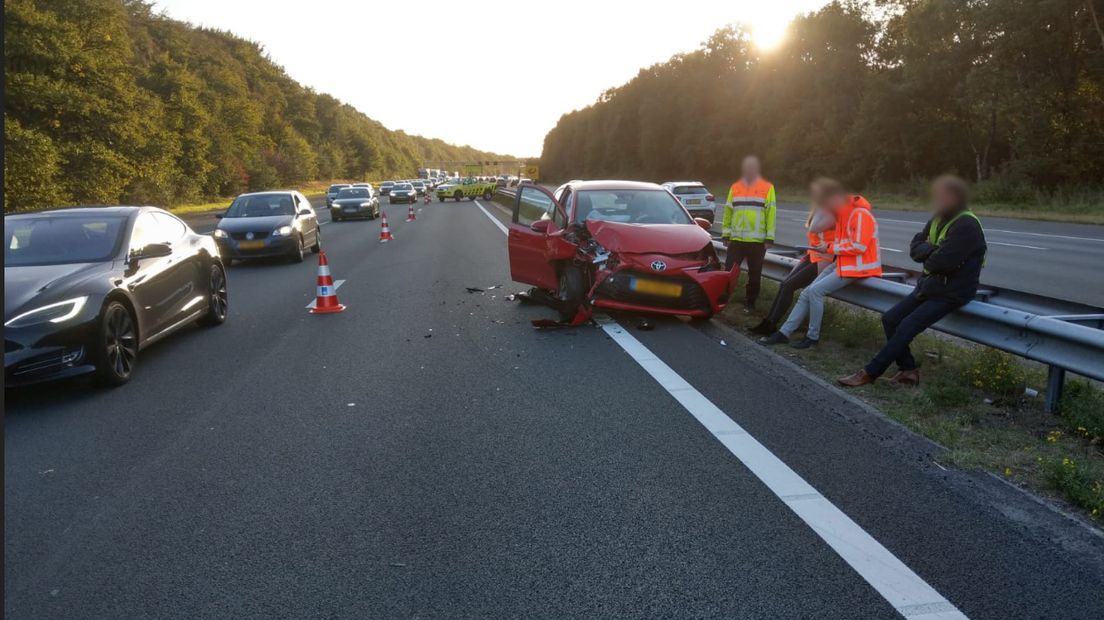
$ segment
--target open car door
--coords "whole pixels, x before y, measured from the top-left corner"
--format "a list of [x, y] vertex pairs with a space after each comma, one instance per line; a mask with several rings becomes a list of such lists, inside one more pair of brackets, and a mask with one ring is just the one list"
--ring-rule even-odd
[[516, 197], [508, 237], [508, 243], [511, 278], [516, 281], [528, 284], [554, 292], [558, 287], [558, 277], [549, 251], [550, 245], [549, 235], [559, 234], [566, 220], [566, 213], [547, 189], [535, 185], [519, 186]]

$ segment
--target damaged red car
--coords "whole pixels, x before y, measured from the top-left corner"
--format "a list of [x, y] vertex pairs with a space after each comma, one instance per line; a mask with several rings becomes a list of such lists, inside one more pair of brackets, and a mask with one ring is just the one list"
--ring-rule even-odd
[[626, 181], [571, 181], [552, 192], [531, 183], [518, 187], [508, 239], [511, 274], [515, 281], [530, 284], [548, 294], [565, 319], [580, 316], [594, 308], [708, 318], [725, 307], [739, 271], [726, 272], [716, 254], [706, 220], [695, 220], [674, 196], [657, 184]]

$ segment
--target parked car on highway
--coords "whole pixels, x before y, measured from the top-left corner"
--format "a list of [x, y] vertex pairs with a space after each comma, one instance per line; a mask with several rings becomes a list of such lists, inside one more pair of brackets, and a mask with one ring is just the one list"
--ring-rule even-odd
[[379, 200], [370, 186], [366, 187], [354, 186], [341, 191], [330, 207], [331, 219], [337, 221], [354, 218], [366, 218], [370, 220], [379, 216], [380, 210]]
[[702, 317], [709, 317], [725, 308], [734, 279], [717, 258], [705, 219], [695, 220], [669, 192], [657, 184], [626, 181], [575, 181], [562, 186], [553, 193], [538, 185], [524, 184], [518, 188], [507, 242], [512, 279], [543, 289], [555, 297], [565, 318], [572, 317], [583, 302], [610, 309]]
[[417, 180], [412, 182], [411, 184], [415, 191], [417, 196], [424, 196], [427, 190], [427, 186], [425, 182], [421, 180]]
[[220, 220], [213, 234], [224, 260], [229, 264], [232, 260], [279, 256], [289, 257], [293, 262], [303, 262], [307, 247], [316, 254], [321, 248], [321, 236], [316, 214], [307, 198], [297, 191], [273, 191], [243, 194], [237, 197], [225, 213], [216, 216]]
[[673, 194], [687, 209], [693, 217], [701, 217], [713, 224], [716, 219], [716, 210], [715, 197], [703, 183], [694, 181], [680, 181], [678, 182], [666, 182], [661, 185]]
[[389, 196], [389, 203], [407, 203], [414, 204], [417, 200], [417, 193], [413, 185], [405, 183], [398, 183], [393, 187]]
[[337, 195], [340, 190], [347, 187], [350, 187], [350, 184], [341, 183], [343, 184], [334, 184], [329, 187], [326, 193], [326, 205], [329, 206], [331, 205], [333, 200]]
[[160, 208], [120, 206], [66, 209], [5, 216], [5, 315], [5, 384], [11, 386], [93, 373], [103, 385], [118, 386], [131, 379], [140, 350], [198, 319], [203, 325], [220, 325], [226, 320], [228, 307], [227, 279], [215, 240], [195, 233], [186, 223]]
[[389, 195], [396, 182], [392, 181], [385, 181], [380, 184], [379, 191], [380, 195], [385, 196]]

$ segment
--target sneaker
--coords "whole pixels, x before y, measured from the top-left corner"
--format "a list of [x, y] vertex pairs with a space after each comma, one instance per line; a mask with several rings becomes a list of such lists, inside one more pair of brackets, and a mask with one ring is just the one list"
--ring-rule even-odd
[[780, 332], [776, 332], [768, 336], [759, 339], [759, 343], [766, 345], [772, 345], [785, 344], [789, 342], [789, 338]]
[[765, 319], [750, 329], [750, 333], [765, 336], [772, 334], [777, 331], [777, 326]]
[[790, 345], [792, 348], [799, 349], [807, 349], [817, 345], [818, 344], [818, 340], [811, 339], [807, 337], [805, 337], [800, 340]]

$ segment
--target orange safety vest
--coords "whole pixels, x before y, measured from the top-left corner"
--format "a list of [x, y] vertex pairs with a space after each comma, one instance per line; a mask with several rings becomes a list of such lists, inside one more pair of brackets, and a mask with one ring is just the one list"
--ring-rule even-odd
[[877, 223], [871, 211], [871, 204], [860, 195], [852, 195], [838, 213], [835, 232], [835, 239], [828, 247], [828, 253], [836, 256], [836, 268], [839, 277], [854, 278], [877, 276], [882, 275]]
[[[830, 245], [836, 240], [835, 230], [827, 230], [820, 233], [807, 232], [808, 245], [812, 247], [818, 246], [822, 243]], [[835, 257], [809, 249], [808, 254], [809, 259], [811, 263], [831, 262]]]

